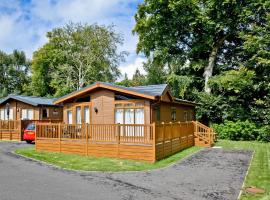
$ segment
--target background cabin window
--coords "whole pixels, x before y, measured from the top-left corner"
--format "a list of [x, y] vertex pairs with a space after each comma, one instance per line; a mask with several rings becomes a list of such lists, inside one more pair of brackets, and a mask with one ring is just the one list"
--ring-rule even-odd
[[160, 106], [157, 106], [154, 108], [155, 112], [156, 121], [160, 121]]
[[82, 120], [81, 119], [81, 107], [76, 107], [76, 124], [81, 124]]
[[89, 106], [85, 106], [84, 109], [84, 123], [90, 124], [90, 117]]
[[42, 118], [49, 118], [49, 109], [43, 108], [42, 111]]
[[189, 113], [189, 121], [192, 121], [193, 119], [193, 115], [191, 110]]
[[0, 111], [0, 120], [5, 120], [5, 111], [6, 110], [2, 109]]
[[171, 117], [172, 121], [176, 121], [176, 108], [172, 107], [174, 108], [171, 108]]
[[59, 112], [57, 108], [54, 108], [53, 113], [53, 115], [59, 115]]
[[22, 109], [22, 115], [21, 119], [33, 120], [34, 118], [34, 116], [33, 109]]
[[188, 112], [186, 110], [184, 113], [184, 121], [188, 121]]
[[7, 109], [1, 109], [0, 112], [0, 120], [13, 120], [13, 108], [9, 108], [9, 114]]

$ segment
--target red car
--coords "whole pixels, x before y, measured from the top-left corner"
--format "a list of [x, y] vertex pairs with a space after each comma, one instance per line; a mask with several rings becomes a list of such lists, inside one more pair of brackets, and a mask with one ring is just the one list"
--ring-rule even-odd
[[34, 123], [30, 123], [30, 125], [29, 123], [24, 131], [23, 138], [26, 142], [30, 144], [31, 143], [34, 141], [35, 141], [36, 129], [35, 125]]

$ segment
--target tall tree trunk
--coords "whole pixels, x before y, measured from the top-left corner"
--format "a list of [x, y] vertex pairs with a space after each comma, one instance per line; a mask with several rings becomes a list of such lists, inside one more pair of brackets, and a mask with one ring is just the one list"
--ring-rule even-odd
[[208, 61], [208, 65], [205, 67], [204, 72], [205, 84], [204, 89], [206, 93], [210, 94], [211, 92], [211, 88], [210, 88], [208, 83], [210, 78], [211, 78], [213, 74], [213, 70], [215, 63], [219, 47], [215, 46], [214, 46], [210, 54]]

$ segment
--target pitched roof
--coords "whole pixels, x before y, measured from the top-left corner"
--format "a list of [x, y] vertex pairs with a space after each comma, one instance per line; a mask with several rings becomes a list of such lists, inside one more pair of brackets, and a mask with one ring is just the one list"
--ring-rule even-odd
[[112, 83], [102, 82], [97, 82], [93, 84], [92, 84], [77, 91], [75, 91], [71, 93], [61, 97], [56, 100], [55, 103], [59, 103], [65, 100], [66, 99], [76, 96], [82, 93], [87, 92], [95, 88], [99, 88], [97, 87], [111, 89], [116, 91], [129, 93], [134, 94], [140, 96], [142, 96], [146, 98], [155, 99], [156, 96], [161, 96], [165, 90], [167, 86], [167, 84], [151, 85], [146, 86], [128, 87], [117, 85]]
[[[61, 97], [54, 101], [54, 104], [58, 104], [64, 101], [73, 97], [75, 97], [81, 94], [84, 94], [94, 89], [99, 88], [104, 88], [133, 95], [136, 95], [141, 97], [150, 99], [154, 100], [158, 97], [161, 97], [167, 91], [169, 91], [168, 86], [168, 84], [147, 85], [145, 86], [127, 87], [105, 82], [97, 82], [93, 84], [92, 84], [77, 91], [75, 91], [71, 93]], [[184, 100], [175, 98], [173, 96], [173, 101], [176, 103], [182, 103], [190, 105], [196, 105], [196, 103], [189, 101]]]
[[0, 99], [0, 104], [2, 104], [6, 102], [7, 100], [12, 99], [20, 101], [24, 103], [29, 104], [34, 106], [43, 105], [53, 106], [54, 105], [53, 102], [57, 99], [55, 98], [50, 98], [40, 97], [30, 96], [16, 95], [12, 94], [2, 99]]

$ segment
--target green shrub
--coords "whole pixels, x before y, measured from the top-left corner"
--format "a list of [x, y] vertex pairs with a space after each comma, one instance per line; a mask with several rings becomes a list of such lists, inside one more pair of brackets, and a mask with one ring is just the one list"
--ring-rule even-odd
[[255, 123], [254, 123], [247, 120], [245, 121], [235, 121], [237, 122], [230, 121], [226, 121], [222, 124], [214, 124], [213, 127], [215, 131], [218, 135], [218, 138], [222, 139], [237, 140], [235, 141], [242, 140], [240, 141], [257, 140], [259, 135], [260, 134], [264, 135], [262, 134], [258, 128]]
[[259, 129], [258, 136], [257, 140], [260, 141], [270, 142], [270, 125], [266, 126], [264, 126]]

